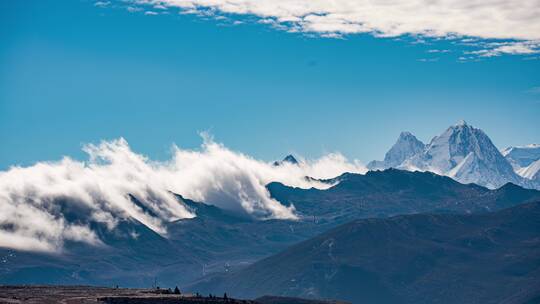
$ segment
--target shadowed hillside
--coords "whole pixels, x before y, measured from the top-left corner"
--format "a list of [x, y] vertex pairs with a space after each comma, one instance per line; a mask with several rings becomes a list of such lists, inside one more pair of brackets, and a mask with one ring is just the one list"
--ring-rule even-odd
[[367, 219], [353, 221], [314, 238], [296, 245], [276, 255], [260, 261], [241, 271], [225, 276], [217, 276], [203, 280], [193, 286], [194, 289], [216, 292], [227, 290], [236, 296], [253, 297], [265, 294], [322, 298], [338, 298], [357, 303], [524, 303], [538, 301], [540, 293], [540, 203], [530, 203], [492, 213], [475, 215], [425, 214], [399, 216], [385, 219]]

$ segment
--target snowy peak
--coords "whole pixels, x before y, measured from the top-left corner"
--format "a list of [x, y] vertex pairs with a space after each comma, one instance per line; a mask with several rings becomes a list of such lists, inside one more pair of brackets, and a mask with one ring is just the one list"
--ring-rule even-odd
[[434, 167], [443, 172], [447, 172], [452, 169], [460, 163], [472, 152], [478, 160], [502, 160], [502, 156], [486, 134], [481, 130], [469, 125], [464, 122], [459, 123], [450, 127], [443, 133], [432, 140], [425, 151], [424, 159], [430, 167]]
[[487, 135], [481, 130], [461, 121], [455, 125], [451, 126], [442, 134], [434, 138], [428, 146], [423, 154], [411, 162], [420, 168], [441, 174], [448, 175], [461, 182], [468, 183], [474, 182], [491, 188], [495, 188], [501, 186], [507, 182], [519, 183], [519, 179], [510, 165], [495, 146]]
[[385, 164], [389, 167], [393, 167], [398, 165], [408, 158], [419, 153], [423, 151], [425, 147], [425, 144], [419, 140], [412, 134], [409, 132], [402, 132], [396, 142], [386, 154], [384, 160]]
[[458, 121], [455, 125], [456, 126], [467, 126], [467, 122], [466, 121], [462, 119], [463, 120]]
[[423, 147], [425, 146], [425, 144], [416, 138], [412, 133], [407, 131], [402, 131], [404, 132], [401, 132], [394, 146], [399, 145], [408, 144], [419, 145]]
[[423, 151], [425, 147], [425, 144], [419, 140], [411, 133], [404, 131], [406, 132], [401, 132], [397, 140], [387, 153], [385, 154], [384, 161], [373, 161], [368, 164], [368, 168], [372, 170], [381, 169], [385, 169], [394, 167], [399, 166], [402, 162], [411, 157]]
[[290, 155], [288, 155], [281, 161], [283, 162], [287, 162], [291, 164], [298, 164], [298, 162], [296, 158], [292, 155], [288, 154]]
[[398, 138], [398, 141], [402, 139], [411, 138], [411, 137], [415, 139], [417, 138], [412, 134], [413, 133], [406, 131], [402, 131], [404, 132], [401, 132]]
[[[490, 155], [494, 157], [500, 155], [499, 151], [493, 144], [487, 135], [482, 131], [464, 123], [462, 123], [448, 129], [445, 135], [449, 137], [439, 137], [439, 144], [447, 145], [450, 159], [454, 161], [458, 159], [460, 160], [465, 157], [470, 153], [474, 153], [476, 157], [482, 158], [485, 156]], [[452, 162], [455, 166], [457, 163]]]
[[276, 161], [272, 164], [275, 166], [280, 166], [286, 164], [298, 165], [299, 163], [298, 161], [293, 155], [289, 154], [283, 160], [279, 161]]

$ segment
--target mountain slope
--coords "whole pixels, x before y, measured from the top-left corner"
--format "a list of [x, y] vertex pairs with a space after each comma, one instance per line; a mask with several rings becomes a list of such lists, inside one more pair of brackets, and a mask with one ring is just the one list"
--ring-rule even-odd
[[505, 149], [501, 152], [504, 157], [509, 161], [516, 171], [520, 169], [520, 168], [524, 168], [528, 166], [535, 161], [540, 159], [540, 144], [529, 144], [531, 145], [513, 147], [509, 147]]
[[532, 180], [539, 180], [540, 176], [540, 159], [538, 159], [530, 164], [526, 167], [522, 168], [516, 172], [518, 173], [518, 174], [525, 178]]
[[215, 292], [226, 291], [237, 296], [254, 296], [269, 294], [288, 296], [340, 298], [355, 303], [524, 303], [538, 301], [540, 293], [540, 203], [535, 202], [492, 213], [478, 215], [424, 214], [401, 216], [384, 219], [369, 219], [353, 221], [314, 238], [296, 245], [283, 252], [258, 262], [241, 271], [220, 277], [214, 277], [198, 282], [192, 289]]

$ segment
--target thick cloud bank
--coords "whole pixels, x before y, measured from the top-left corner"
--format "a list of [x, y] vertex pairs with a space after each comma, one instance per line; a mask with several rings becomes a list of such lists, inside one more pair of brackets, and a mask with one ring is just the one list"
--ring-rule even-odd
[[314, 161], [303, 161], [298, 165], [287, 163], [277, 166], [232, 151], [206, 137], [202, 147], [198, 151], [185, 150], [175, 147], [173, 157], [167, 162], [156, 162], [132, 151], [124, 139], [105, 141], [98, 145], [85, 145], [84, 150], [90, 157], [84, 162], [67, 158], [54, 162], [41, 162], [29, 167], [14, 167], [0, 173], [0, 246], [22, 250], [51, 251], [60, 251], [65, 241], [77, 241], [100, 245], [101, 241], [91, 227], [102, 225], [112, 231], [122, 219], [136, 219], [161, 235], [166, 235], [165, 222], [197, 216], [174, 197], [171, 192], [180, 194], [187, 198], [216, 205], [246, 215], [261, 219], [275, 218], [280, 219], [297, 219], [293, 206], [285, 206], [270, 197], [265, 185], [275, 180], [292, 186], [325, 188], [330, 185], [306, 179], [305, 175], [315, 178], [331, 178], [346, 172], [365, 173], [365, 167], [357, 162], [348, 162], [341, 154], [330, 154]]
[[364, 33], [371, 33], [378, 36], [422, 35], [435, 37], [466, 36], [487, 39], [508, 39], [530, 41], [525, 44], [510, 45], [497, 49], [497, 53], [529, 54], [539, 47], [540, 35], [540, 0], [377, 0], [244, 0], [134, 0], [133, 3], [153, 5], [157, 9], [172, 7], [180, 8], [185, 12], [198, 13], [206, 9], [204, 15], [215, 13], [258, 16], [262, 22], [276, 25], [292, 31], [315, 33], [325, 35]]

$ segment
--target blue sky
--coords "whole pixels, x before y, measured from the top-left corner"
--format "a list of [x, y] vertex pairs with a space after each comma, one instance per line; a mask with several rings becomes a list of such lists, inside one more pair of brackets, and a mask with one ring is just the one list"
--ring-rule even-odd
[[[198, 132], [208, 131], [227, 146], [261, 159], [272, 160], [292, 152], [308, 157], [316, 157], [328, 152], [339, 151], [348, 157], [366, 161], [382, 157], [401, 131], [409, 130], [425, 142], [462, 118], [483, 129], [499, 147], [540, 142], [540, 62], [538, 54], [471, 57], [471, 46], [448, 39], [429, 39], [424, 43], [411, 36], [379, 38], [369, 34], [353, 34], [338, 38], [325, 38], [318, 34], [298, 32], [293, 33], [260, 23], [253, 16], [228, 16], [224, 19], [179, 13], [171, 8], [169, 14], [147, 15], [144, 10], [131, 12], [123, 5], [95, 6], [95, 2], [75, 0], [36, 1], [2, 1], [0, 7], [0, 169], [18, 164], [27, 165], [40, 160], [54, 160], [66, 155], [84, 159], [80, 148], [83, 143], [125, 137], [134, 150], [156, 159], [167, 159], [171, 143], [188, 148], [197, 148], [201, 142]], [[446, 54], [429, 50], [449, 50]]]

